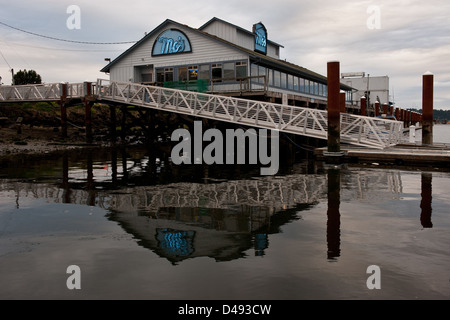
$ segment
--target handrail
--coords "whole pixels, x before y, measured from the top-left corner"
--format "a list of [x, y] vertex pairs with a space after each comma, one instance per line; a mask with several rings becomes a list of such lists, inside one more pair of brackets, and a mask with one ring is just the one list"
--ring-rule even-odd
[[[327, 111], [258, 101], [187, 91], [130, 83], [124, 83], [99, 79], [97, 85], [99, 99], [123, 103], [212, 119], [273, 130], [302, 135], [323, 139], [328, 139], [328, 128]], [[341, 142], [378, 149], [383, 149], [397, 144], [403, 141], [403, 124], [402, 122], [341, 113]]]

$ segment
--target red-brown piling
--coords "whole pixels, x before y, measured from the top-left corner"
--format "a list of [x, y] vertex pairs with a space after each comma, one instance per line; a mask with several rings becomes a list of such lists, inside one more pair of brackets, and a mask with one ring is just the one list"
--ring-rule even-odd
[[328, 62], [327, 69], [328, 102], [328, 152], [334, 152], [336, 153], [341, 151], [340, 146], [340, 62]]
[[84, 85], [84, 90], [85, 98], [84, 96], [85, 114], [85, 121], [86, 139], [86, 143], [90, 144], [93, 142], [92, 121], [92, 113], [91, 109], [93, 104], [93, 100], [92, 83], [90, 82], [85, 82]]
[[367, 116], [367, 101], [365, 97], [363, 97], [365, 96], [361, 97], [361, 115], [363, 116]]
[[345, 91], [340, 91], [340, 97], [339, 95], [340, 103], [340, 112], [342, 113], [346, 113], [346, 110]]
[[68, 92], [68, 87], [66, 83], [61, 83], [60, 86], [60, 101], [59, 101], [61, 116], [61, 134], [62, 138], [67, 138], [68, 136], [67, 115], [67, 109], [66, 104]]
[[375, 115], [377, 118], [380, 114], [380, 102], [376, 101], [375, 104]]
[[423, 75], [423, 98], [422, 135], [422, 143], [425, 145], [433, 145], [433, 111], [434, 89], [434, 75], [429, 72]]

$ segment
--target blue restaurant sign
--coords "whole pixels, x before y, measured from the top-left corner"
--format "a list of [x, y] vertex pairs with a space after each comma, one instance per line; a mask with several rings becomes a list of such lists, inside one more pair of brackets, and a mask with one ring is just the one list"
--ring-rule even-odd
[[192, 52], [192, 50], [190, 42], [186, 35], [181, 31], [176, 29], [168, 29], [159, 35], [155, 42], [153, 46], [152, 55], [153, 56], [163, 55], [185, 53]]
[[253, 31], [255, 39], [255, 51], [259, 52], [266, 55], [267, 53], [267, 30], [263, 24], [262, 23], [258, 23], [253, 26]]

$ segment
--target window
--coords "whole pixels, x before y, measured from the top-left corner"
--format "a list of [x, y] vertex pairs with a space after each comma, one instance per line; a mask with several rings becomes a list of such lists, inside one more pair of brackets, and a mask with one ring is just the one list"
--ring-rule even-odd
[[302, 92], [306, 92], [305, 85], [305, 79], [301, 78], [299, 78], [300, 84], [300, 91]]
[[210, 78], [210, 65], [208, 64], [206, 65], [200, 65], [198, 73], [198, 78], [200, 79], [204, 79], [209, 80]]
[[166, 82], [172, 82], [174, 79], [174, 69], [172, 68], [165, 68], [164, 71], [164, 77]]
[[236, 78], [248, 77], [246, 76], [248, 75], [247, 68], [247, 63], [246, 61], [242, 61], [240, 62], [236, 62]]
[[178, 81], [187, 81], [188, 77], [187, 72], [187, 67], [181, 67], [179, 68], [178, 69]]
[[287, 74], [285, 73], [281, 73], [281, 87], [285, 89], [287, 88]]
[[215, 82], [220, 82], [223, 77], [222, 71], [222, 64], [212, 64], [212, 69], [211, 67], [212, 75], [212, 79], [215, 80], [217, 81]]
[[264, 80], [265, 81], [263, 77], [267, 76], [266, 75], [266, 68], [262, 66], [259, 66], [258, 71], [258, 76], [261, 78], [258, 78], [258, 83], [263, 84], [264, 84]]
[[268, 80], [267, 78], [269, 86], [274, 86], [274, 83], [273, 70], [269, 69], [267, 69], [267, 74]]
[[305, 79], [305, 91], [303, 92], [308, 93], [310, 93], [309, 87], [310, 85], [310, 81]]
[[226, 80], [235, 80], [235, 63], [224, 63], [223, 66], [223, 78]]
[[288, 89], [293, 90], [294, 90], [294, 76], [292, 75], [288, 75]]
[[193, 80], [197, 80], [198, 78], [198, 66], [189, 66], [188, 69], [188, 78], [190, 81]]
[[274, 86], [279, 87], [281, 87], [281, 72], [277, 71], [274, 71]]

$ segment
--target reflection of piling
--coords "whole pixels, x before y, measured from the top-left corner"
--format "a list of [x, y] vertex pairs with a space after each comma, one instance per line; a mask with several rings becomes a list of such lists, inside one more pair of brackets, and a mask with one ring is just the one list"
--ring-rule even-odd
[[71, 203], [70, 198], [71, 191], [69, 183], [69, 162], [68, 153], [64, 151], [63, 158], [63, 177], [62, 182], [63, 180], [62, 187], [64, 191], [63, 192], [63, 203], [67, 204]]
[[340, 152], [340, 62], [329, 62], [327, 68], [328, 78], [327, 82], [328, 88], [328, 152]]
[[423, 74], [423, 107], [422, 128], [422, 132], [423, 136], [422, 139], [422, 143], [426, 145], [433, 145], [433, 107], [434, 91], [433, 93], [434, 78], [433, 74], [429, 73]]
[[421, 184], [422, 192], [421, 194], [422, 198], [420, 208], [421, 206], [421, 223], [424, 228], [432, 228], [433, 226], [431, 218], [432, 214], [432, 173], [422, 173], [422, 177]]
[[327, 218], [328, 216], [327, 225], [327, 235], [328, 255], [328, 259], [332, 259], [340, 257], [340, 224], [341, 226], [340, 217], [340, 169], [328, 169], [328, 203]]

